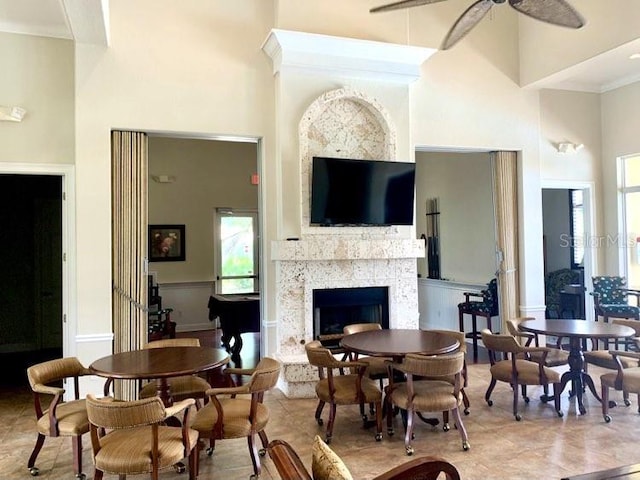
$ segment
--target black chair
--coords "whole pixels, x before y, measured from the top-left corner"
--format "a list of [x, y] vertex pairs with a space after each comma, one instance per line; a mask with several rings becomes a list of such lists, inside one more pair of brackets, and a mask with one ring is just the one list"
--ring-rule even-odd
[[172, 339], [175, 338], [176, 326], [176, 322], [171, 321], [172, 308], [162, 308], [162, 296], [159, 295], [159, 289], [158, 285], [153, 284], [153, 277], [148, 275], [148, 342], [160, 340], [167, 337]]
[[[563, 303], [563, 294], [568, 285], [575, 285], [580, 286], [582, 280], [580, 271], [565, 268], [549, 272], [545, 276], [545, 290], [546, 318], [584, 318], [579, 315], [585, 308], [580, 309], [578, 305], [570, 306]], [[584, 302], [584, 295], [582, 295], [582, 302]]]
[[[459, 316], [459, 330], [465, 333], [465, 338], [472, 338], [473, 350], [473, 362], [477, 364], [478, 356], [478, 341], [481, 337], [481, 329], [479, 330], [477, 326], [477, 316], [486, 318], [487, 324], [486, 328], [492, 331], [492, 317], [499, 315], [499, 308], [497, 286], [497, 279], [493, 278], [487, 285], [487, 288], [478, 293], [474, 292], [464, 292], [465, 302], [458, 304]], [[466, 333], [464, 326], [464, 314], [471, 315], [472, 323], [472, 330]], [[471, 297], [479, 298], [479, 300], [471, 300]]]

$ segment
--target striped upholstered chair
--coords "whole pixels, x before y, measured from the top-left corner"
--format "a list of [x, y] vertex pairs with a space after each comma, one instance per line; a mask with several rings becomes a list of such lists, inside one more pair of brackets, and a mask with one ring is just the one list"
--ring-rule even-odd
[[[89, 370], [84, 367], [75, 357], [67, 357], [48, 361], [31, 366], [27, 370], [28, 379], [33, 392], [37, 423], [38, 434], [35, 447], [28, 461], [28, 468], [34, 477], [40, 472], [35, 463], [46, 437], [71, 437], [73, 444], [74, 470], [77, 478], [86, 478], [82, 471], [82, 435], [89, 432], [89, 426], [84, 399], [80, 399], [79, 392], [79, 377], [90, 374]], [[65, 388], [58, 385], [63, 379], [72, 379], [76, 399], [64, 402]]]
[[[189, 480], [196, 480], [198, 473], [198, 460], [197, 451], [198, 432], [189, 427], [189, 410], [196, 402], [192, 399], [187, 399], [165, 408], [159, 396], [135, 401], [116, 401], [110, 397], [98, 399], [89, 393], [86, 400], [87, 413], [89, 419], [95, 471], [94, 480], [102, 480], [104, 473], [116, 474], [123, 478], [127, 475], [150, 473], [153, 480], [157, 480], [159, 471], [173, 466], [185, 458], [189, 457]], [[164, 423], [171, 417], [177, 415], [182, 411], [181, 426], [169, 426]]]

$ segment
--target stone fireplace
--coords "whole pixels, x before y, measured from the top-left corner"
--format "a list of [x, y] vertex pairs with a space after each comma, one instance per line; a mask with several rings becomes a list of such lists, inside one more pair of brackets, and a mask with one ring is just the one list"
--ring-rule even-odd
[[[296, 233], [288, 240], [271, 241], [270, 259], [273, 263], [276, 287], [275, 309], [276, 319], [276, 357], [284, 364], [278, 387], [289, 397], [313, 397], [318, 372], [307, 362], [304, 345], [318, 336], [314, 329], [318, 312], [314, 299], [320, 291], [353, 289], [344, 301], [358, 297], [358, 293], [368, 288], [384, 292], [384, 306], [371, 306], [354, 312], [352, 318], [372, 318], [376, 309], [381, 314], [380, 321], [390, 328], [418, 328], [419, 321], [416, 259], [425, 255], [424, 241], [416, 239], [415, 228], [411, 226], [339, 227], [310, 226], [310, 186], [312, 158], [318, 156], [392, 161], [398, 159], [398, 121], [401, 125], [403, 144], [400, 149], [403, 160], [412, 159], [408, 128], [409, 108], [409, 84], [419, 78], [421, 65], [435, 50], [407, 46], [286, 31], [273, 30], [262, 47], [271, 58], [281, 90], [289, 95], [278, 96], [282, 113], [302, 112], [297, 118], [298, 145], [294, 148], [290, 136], [282, 135], [281, 162], [289, 191], [296, 192], [293, 183], [299, 188], [299, 218], [291, 218], [288, 201], [283, 216], [285, 231]], [[310, 90], [320, 85], [335, 85], [336, 81], [350, 86], [325, 88], [310, 98], [316, 98], [304, 108], [289, 93], [305, 88]], [[376, 91], [392, 104], [394, 117], [376, 97]], [[290, 172], [299, 172], [297, 179]]]
[[279, 387], [289, 397], [309, 397], [315, 395], [314, 388], [318, 373], [308, 365], [303, 345], [314, 338], [314, 319], [313, 294], [315, 290], [341, 288], [384, 287], [388, 293], [389, 328], [418, 328], [417, 275], [416, 258], [424, 256], [424, 243], [419, 240], [407, 239], [371, 240], [311, 238], [307, 240], [273, 242], [272, 247], [272, 259], [276, 261], [279, 287], [278, 302], [281, 307], [278, 329], [279, 352], [278, 357], [283, 363], [284, 367]]
[[313, 290], [313, 338], [323, 340], [323, 344], [335, 345], [339, 339], [334, 337], [341, 335], [345, 326], [358, 323], [373, 323], [379, 325], [383, 328], [388, 329], [389, 325], [388, 296], [388, 287], [361, 287], [357, 288], [339, 288], [319, 289]]

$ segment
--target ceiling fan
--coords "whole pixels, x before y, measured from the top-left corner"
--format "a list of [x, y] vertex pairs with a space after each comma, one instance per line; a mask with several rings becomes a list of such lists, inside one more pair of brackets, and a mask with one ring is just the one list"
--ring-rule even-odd
[[[586, 23], [583, 18], [566, 0], [508, 0], [509, 4], [518, 11], [533, 18], [552, 24], [576, 29], [581, 27]], [[441, 49], [445, 50], [450, 48], [465, 36], [490, 10], [494, 4], [502, 4], [507, 0], [479, 0], [474, 3], [458, 18], [445, 37]], [[381, 12], [418, 6], [440, 2], [445, 0], [403, 0], [370, 9], [370, 13]]]

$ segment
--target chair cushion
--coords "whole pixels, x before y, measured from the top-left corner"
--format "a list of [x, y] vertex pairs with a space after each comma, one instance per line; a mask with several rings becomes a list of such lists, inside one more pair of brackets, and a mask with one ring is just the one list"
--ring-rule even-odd
[[624, 304], [600, 304], [599, 306], [601, 311], [609, 316], [620, 316], [626, 318], [638, 318], [640, 314], [640, 307]]
[[[89, 423], [86, 408], [85, 399], [81, 400], [66, 402], [59, 405], [56, 410], [56, 415], [58, 419], [58, 428], [60, 436], [74, 436], [81, 435], [89, 431]], [[50, 429], [50, 425], [47, 408], [37, 423], [38, 432], [47, 436], [51, 434]]]
[[[224, 398], [220, 399], [224, 414], [223, 429], [223, 439], [247, 437], [251, 431], [251, 423], [249, 419], [251, 404], [251, 398], [241, 397], [234, 398]], [[208, 437], [216, 422], [218, 417], [217, 411], [213, 402], [209, 402], [196, 413], [191, 427]], [[264, 429], [268, 422], [269, 418], [269, 410], [265, 405], [258, 403], [256, 413], [256, 431], [260, 431]]]
[[[622, 389], [623, 390], [630, 393], [640, 393], [640, 367], [633, 367], [624, 369]], [[601, 375], [601, 384], [611, 388], [615, 388], [615, 381], [617, 377], [617, 371], [615, 372], [611, 372]]]
[[[607, 350], [593, 350], [584, 352], [583, 354], [585, 362], [607, 369], [617, 370], [617, 365], [612, 356], [608, 352]], [[629, 358], [619, 357], [624, 368], [634, 367], [638, 367], [638, 361]]]
[[458, 308], [466, 312], [474, 312], [486, 314], [490, 313], [491, 309], [492, 309], [491, 305], [478, 301], [468, 301], [470, 302], [465, 302], [458, 304]]
[[[518, 384], [525, 385], [540, 385], [539, 370], [539, 364], [532, 361], [522, 360], [516, 360], [516, 366], [518, 373]], [[490, 371], [493, 378], [500, 381], [507, 382], [511, 382], [511, 374], [512, 364], [511, 360], [503, 360], [490, 367]], [[548, 379], [549, 383], [560, 383], [560, 374], [554, 370], [545, 367], [544, 371]]]
[[[568, 364], [569, 353], [570, 352], [555, 348], [552, 348], [548, 353], [546, 359], [545, 366], [552, 367], [564, 365]], [[533, 352], [530, 356], [530, 360], [537, 362], [542, 358], [542, 352]]]
[[[334, 403], [344, 405], [350, 405], [359, 403], [356, 385], [357, 375], [337, 375], [333, 377], [335, 391], [333, 401]], [[375, 381], [363, 376], [361, 384], [366, 403], [381, 401], [382, 393]], [[316, 393], [318, 398], [326, 402], [332, 402], [329, 390], [328, 378], [319, 381], [316, 385]]]
[[[414, 390], [415, 396], [413, 400], [414, 410], [424, 412], [435, 412], [451, 410], [457, 407], [462, 402], [462, 395], [460, 394], [457, 400], [453, 394], [453, 388], [450, 382], [443, 381], [421, 380], [414, 382]], [[407, 387], [405, 383], [397, 384], [391, 395], [392, 402], [399, 407], [406, 410], [409, 402]]]
[[[152, 435], [150, 426], [145, 426], [132, 429], [115, 430], [100, 439], [100, 449], [95, 456], [95, 464], [96, 468], [106, 473], [142, 474], [151, 472], [151, 465]], [[182, 440], [182, 427], [175, 427], [159, 426], [158, 434], [159, 469], [167, 468], [182, 460], [185, 456]], [[190, 445], [197, 445], [198, 432], [190, 428], [189, 433]]]
[[[195, 398], [203, 398], [205, 395], [205, 391], [211, 387], [209, 383], [201, 377], [193, 375], [184, 376], [171, 378], [170, 377], [169, 382], [171, 394], [174, 399]], [[151, 382], [144, 385], [140, 392], [140, 398], [149, 398], [157, 395], [156, 382]]]
[[344, 463], [338, 455], [317, 435], [315, 435], [312, 451], [312, 474], [314, 480], [353, 480], [353, 477]]

